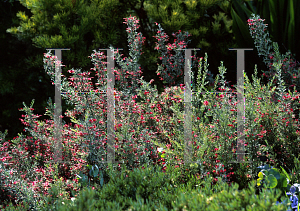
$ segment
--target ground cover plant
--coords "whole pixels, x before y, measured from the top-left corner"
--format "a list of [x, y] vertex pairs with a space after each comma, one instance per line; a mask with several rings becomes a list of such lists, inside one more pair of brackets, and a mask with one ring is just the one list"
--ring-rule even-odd
[[[251, 187], [250, 183], [259, 173], [255, 170], [261, 163], [258, 157], [265, 153], [267, 163], [278, 168], [282, 167], [291, 177], [292, 184], [297, 183], [299, 176], [299, 167], [295, 169], [299, 156], [299, 134], [297, 121], [292, 117], [293, 107], [299, 102], [299, 96], [295, 89], [287, 92], [281, 74], [282, 58], [275, 45], [274, 61], [270, 70], [275, 72], [268, 84], [262, 86], [255, 68], [255, 75], [252, 76], [253, 85], [245, 73], [245, 146], [247, 154], [244, 160], [254, 162], [250, 164], [233, 164], [236, 139], [236, 100], [233, 94], [199, 94], [208, 89], [204, 86], [212, 80], [206, 78], [208, 71], [208, 56], [193, 59], [198, 62], [198, 78], [194, 80], [197, 102], [193, 111], [193, 160], [197, 164], [186, 164], [183, 158], [184, 135], [183, 131], [184, 115], [184, 86], [167, 88], [160, 94], [151, 85], [152, 81], [147, 82], [142, 79], [138, 61], [143, 41], [142, 35], [136, 32], [138, 20], [130, 16], [125, 23], [129, 26], [127, 30], [132, 53], [130, 58], [124, 58], [116, 51], [116, 61], [122, 68], [115, 71], [117, 84], [116, 97], [116, 120], [115, 124], [116, 138], [116, 160], [125, 160], [124, 164], [110, 166], [101, 162], [106, 159], [106, 99], [98, 93], [80, 94], [79, 92], [92, 90], [93, 86], [89, 81], [89, 73], [73, 69], [68, 71], [74, 75], [68, 81], [63, 77], [62, 89], [69, 93], [63, 96], [68, 102], [74, 105], [74, 110], [68, 111], [65, 116], [69, 116], [74, 124], [64, 125], [63, 134], [63, 162], [57, 164], [49, 162], [54, 158], [55, 150], [53, 146], [53, 129], [54, 107], [50, 99], [46, 112], [50, 120], [43, 122], [36, 119], [40, 116], [33, 113], [33, 102], [29, 108], [25, 104], [22, 110], [26, 113], [21, 120], [33, 137], [25, 137], [21, 134], [13, 140], [5, 141], [5, 134], [1, 136], [1, 175], [4, 181], [1, 185], [4, 206], [11, 202], [34, 209], [50, 206], [55, 210], [63, 203], [67, 204], [80, 196], [85, 186], [98, 191], [108, 189], [118, 176], [112, 176], [112, 171], [116, 174], [123, 172], [125, 178], [136, 169], [146, 169], [152, 166], [163, 175], [171, 175], [168, 181], [171, 186], [167, 187], [170, 194], [175, 186], [182, 187], [183, 192], [188, 192], [196, 187], [204, 187], [201, 183], [205, 178], [210, 177], [211, 194], [215, 193], [219, 184], [227, 184], [231, 186], [238, 182], [240, 190]], [[95, 51], [91, 56], [98, 77], [97, 92], [106, 91], [106, 72], [103, 53]], [[226, 87], [225, 76], [226, 70], [221, 61], [219, 72], [213, 84], [214, 90], [232, 92], [236, 89]], [[178, 65], [182, 65], [177, 71], [182, 69], [183, 63], [172, 63], [172, 61], [182, 61], [181, 54], [171, 57], [164, 56], [170, 75], [162, 73], [163, 65], [157, 70], [164, 80], [172, 80], [170, 71]], [[51, 75], [54, 83], [55, 56], [48, 52], [45, 56], [45, 71]], [[168, 50], [185, 48], [183, 37], [179, 31], [177, 43], [162, 51], [163, 55], [169, 55]], [[129, 185], [126, 194], [131, 196], [133, 201], [137, 200], [135, 195], [137, 189]], [[273, 199], [281, 202], [282, 192], [274, 198], [273, 191], [270, 195]], [[159, 199], [159, 188], [155, 187], [154, 193]], [[156, 49], [162, 49], [163, 43], [158, 43]], [[22, 186], [20, 192], [15, 191], [17, 186]], [[171, 165], [172, 173], [166, 168]], [[167, 38], [162, 33], [160, 39]], [[164, 148], [160, 153], [157, 148]], [[175, 205], [170, 202], [167, 207]], [[275, 78], [277, 83], [272, 87]], [[163, 32], [160, 27], [158, 34]], [[130, 203], [123, 206], [130, 207]], [[116, 202], [113, 206], [119, 206]]]

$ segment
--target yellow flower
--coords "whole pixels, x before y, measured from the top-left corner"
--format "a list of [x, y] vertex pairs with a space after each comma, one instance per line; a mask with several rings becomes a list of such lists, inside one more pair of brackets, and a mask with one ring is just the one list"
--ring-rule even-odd
[[214, 197], [212, 196], [208, 199], [207, 200], [208, 203], [213, 200]]

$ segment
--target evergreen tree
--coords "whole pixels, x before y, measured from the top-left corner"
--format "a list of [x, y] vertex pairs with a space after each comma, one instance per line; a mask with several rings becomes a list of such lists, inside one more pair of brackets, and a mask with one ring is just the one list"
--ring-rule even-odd
[[[123, 22], [123, 18], [128, 15], [125, 7], [116, 0], [96, 0], [92, 1], [76, 0], [41, 0], [37, 1], [29, 0], [21, 0], [20, 2], [31, 11], [32, 16], [30, 17], [21, 11], [16, 15], [21, 19], [20, 26], [11, 28], [6, 31], [15, 35], [20, 39], [31, 39], [34, 46], [45, 50], [45, 48], [71, 48], [71, 51], [64, 51], [63, 56], [63, 62], [67, 68], [84, 68], [91, 67], [90, 60], [88, 56], [92, 53], [94, 49], [103, 48], [107, 48], [111, 45], [118, 45], [121, 49], [126, 43], [126, 28]], [[44, 55], [38, 55], [40, 59]]]
[[45, 112], [46, 101], [42, 98], [45, 96], [54, 96], [54, 90], [49, 83], [50, 77], [48, 78], [44, 73], [42, 68], [34, 67], [34, 64], [28, 58], [29, 55], [37, 54], [41, 54], [44, 52], [32, 46], [31, 40], [18, 40], [17, 38], [6, 32], [7, 28], [18, 25], [19, 23], [16, 13], [20, 10], [24, 10], [27, 14], [29, 11], [17, 1], [12, 0], [6, 1], [0, 1], [0, 63], [0, 131], [3, 132], [7, 129], [8, 133], [5, 140], [10, 140], [23, 130], [24, 126], [19, 119], [22, 114], [18, 109], [23, 107], [23, 103], [24, 101], [27, 105], [31, 103], [32, 99], [35, 99], [35, 112], [42, 114]]

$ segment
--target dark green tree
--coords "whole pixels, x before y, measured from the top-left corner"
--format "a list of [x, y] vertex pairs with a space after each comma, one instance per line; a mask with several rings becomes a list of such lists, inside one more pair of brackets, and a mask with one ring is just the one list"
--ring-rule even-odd
[[[20, 39], [28, 39], [32, 40], [33, 45], [44, 50], [47, 48], [71, 48], [71, 50], [63, 53], [63, 62], [67, 68], [86, 68], [91, 67], [89, 56], [94, 49], [102, 48], [106, 48], [110, 45], [119, 45], [121, 49], [125, 45], [126, 35], [125, 26], [122, 22], [122, 18], [128, 15], [126, 9], [118, 0], [106, 1], [94, 0], [96, 1], [70, 0], [48, 1], [44, 0], [34, 1], [27, 1], [21, 0], [20, 2], [31, 11], [32, 15], [30, 17], [20, 10], [17, 15], [21, 21], [19, 27], [12, 27], [6, 31], [15, 35]], [[40, 59], [44, 55], [38, 55]]]
[[0, 80], [0, 131], [8, 130], [7, 139], [13, 139], [18, 133], [22, 132], [24, 124], [23, 126], [20, 120], [22, 113], [18, 109], [23, 107], [22, 101], [29, 105], [32, 99], [35, 99], [35, 112], [42, 114], [44, 113], [46, 104], [44, 102], [43, 96], [54, 96], [54, 90], [52, 87], [53, 93], [49, 87], [49, 78], [43, 73], [43, 69], [34, 67], [35, 63], [29, 57], [34, 54], [42, 54], [43, 52], [32, 46], [31, 40], [19, 40], [10, 34], [6, 33], [7, 28], [18, 25], [20, 21], [15, 17], [18, 10], [23, 10], [27, 13], [30, 12], [17, 1], [9, 0], [11, 1], [0, 1]]

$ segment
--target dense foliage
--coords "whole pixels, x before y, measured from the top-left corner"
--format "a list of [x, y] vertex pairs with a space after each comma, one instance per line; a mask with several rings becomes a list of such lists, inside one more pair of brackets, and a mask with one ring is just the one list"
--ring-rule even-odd
[[[95, 50], [90, 57], [97, 83], [91, 83], [90, 72], [77, 69], [68, 70], [70, 77], [63, 76], [61, 87], [69, 93], [62, 96], [72, 107], [63, 114], [72, 121], [69, 125], [63, 120], [61, 137], [62, 145], [61, 152], [62, 158], [61, 162], [56, 162], [57, 149], [54, 145], [56, 125], [54, 117], [55, 106], [49, 98], [45, 113], [50, 119], [39, 121], [40, 115], [34, 114], [34, 99], [29, 107], [24, 103], [22, 121], [30, 136], [21, 134], [10, 140], [6, 139], [7, 132], [0, 134], [0, 173], [1, 179], [0, 188], [1, 206], [9, 210], [103, 210], [147, 210], [192, 209], [209, 210], [224, 209], [285, 210], [289, 205], [294, 209], [298, 208], [299, 184], [299, 155], [300, 146], [298, 117], [294, 116], [299, 100], [299, 95], [297, 91], [299, 65], [289, 57], [290, 53], [280, 54], [278, 44], [269, 45], [270, 40], [260, 17], [255, 15], [248, 22], [250, 32], [259, 53], [269, 69], [263, 72], [268, 82], [265, 86], [257, 76], [257, 67], [255, 65], [252, 83], [245, 72], [244, 77], [244, 110], [245, 114], [244, 127], [245, 154], [243, 163], [233, 162], [236, 158], [238, 136], [236, 129], [239, 125], [236, 116], [238, 102], [232, 93], [239, 87], [229, 88], [225, 75], [227, 69], [221, 61], [218, 69], [219, 73], [214, 80], [208, 69], [208, 55], [203, 58], [192, 57], [199, 64], [196, 76], [191, 73], [194, 95], [197, 101], [193, 102], [191, 137], [189, 147], [192, 163], [187, 162], [185, 158], [186, 124], [186, 113], [185, 91], [187, 87], [183, 85], [166, 88], [161, 94], [151, 79], [150, 83], [142, 79], [139, 62], [145, 38], [142, 33], [137, 33], [139, 20], [131, 16], [124, 19], [128, 36], [129, 58], [123, 56], [116, 50], [115, 59], [118, 66], [114, 71], [116, 83], [115, 95], [115, 153], [118, 163], [110, 164], [103, 162], [107, 156], [109, 147], [106, 124], [108, 120], [107, 102], [98, 92], [107, 90], [107, 69], [103, 52]], [[163, 73], [164, 65], [172, 72], [172, 68], [183, 67], [182, 55], [174, 55], [175, 64], [169, 58], [169, 49], [183, 49], [188, 46], [184, 43], [188, 33], [179, 31], [176, 35], [179, 41], [168, 45], [165, 50], [161, 41], [166, 38], [165, 33], [157, 43], [156, 49], [160, 51], [163, 65], [158, 65], [157, 75], [169, 80], [172, 75]], [[54, 84], [55, 80], [54, 73], [57, 58], [50, 51], [44, 54], [44, 69]], [[217, 91], [226, 91], [223, 93], [207, 93], [208, 82]], [[73, 2], [65, 7], [82, 3], [82, 8], [86, 1]], [[165, 30], [159, 25], [158, 35]], [[27, 6], [31, 7], [30, 1], [26, 1]], [[82, 90], [90, 93], [81, 94]]]

